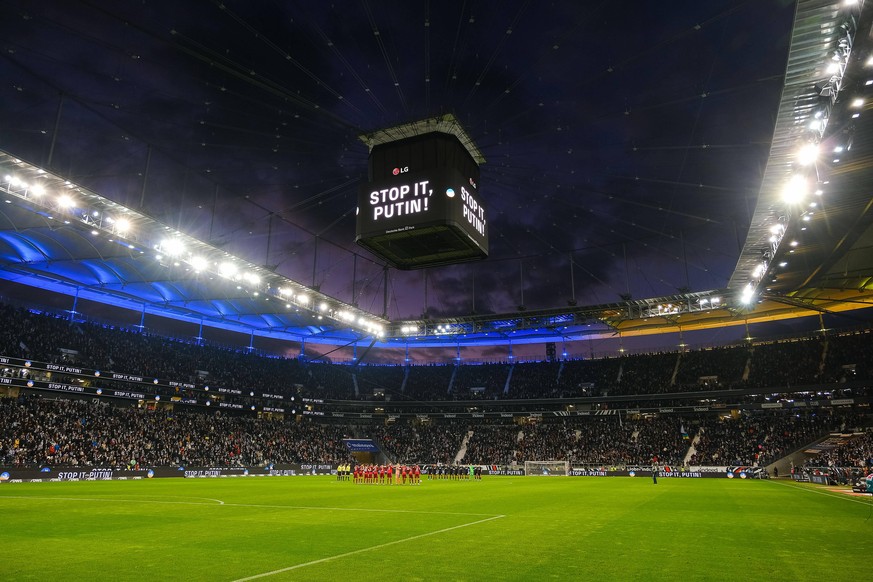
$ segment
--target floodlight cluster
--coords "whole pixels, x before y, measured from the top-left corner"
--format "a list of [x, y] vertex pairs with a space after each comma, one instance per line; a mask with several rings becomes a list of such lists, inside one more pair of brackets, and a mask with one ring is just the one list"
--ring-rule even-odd
[[317, 306], [313, 306], [313, 299], [303, 287], [298, 290], [287, 287], [281, 287], [276, 290], [276, 295], [287, 302], [285, 306], [290, 307], [295, 305], [312, 310], [318, 320], [322, 320], [325, 316], [346, 325], [360, 329], [371, 335], [381, 338], [385, 336], [385, 326], [374, 318], [366, 317], [355, 313], [339, 302], [334, 303], [326, 299], [322, 299]]
[[[70, 219], [77, 219], [91, 227], [92, 236], [99, 235], [101, 230], [115, 236], [129, 238], [127, 245], [131, 250], [137, 250], [135, 239], [129, 237], [131, 229], [129, 220], [118, 214], [113, 215], [98, 209], [86, 208], [86, 203], [75, 195], [82, 190], [68, 180], [54, 187], [47, 187], [45, 182], [46, 172], [40, 169], [36, 171], [36, 176], [26, 179], [16, 174], [4, 174], [2, 186], [6, 192], [36, 203], [51, 211], [46, 215], [49, 220], [59, 219], [70, 225]], [[5, 202], [10, 205], [13, 200], [6, 198]], [[15, 163], [22, 164], [21, 160], [15, 159]]]
[[675, 296], [669, 301], [655, 301], [645, 307], [640, 313], [640, 317], [661, 317], [721, 309], [725, 307], [721, 296], [703, 297], [699, 297], [687, 296], [683, 298], [676, 298]]
[[274, 297], [284, 302], [286, 309], [298, 311], [305, 308], [316, 321], [330, 320], [380, 338], [385, 336], [385, 327], [378, 318], [219, 250], [99, 196], [66, 180], [53, 176], [18, 159], [11, 158], [17, 171], [3, 175], [0, 189], [10, 195], [4, 202], [11, 204], [15, 198], [23, 199], [46, 210], [41, 213], [51, 220], [61, 219], [66, 224], [77, 222], [86, 224], [92, 236], [107, 235], [107, 240], [120, 244], [133, 252], [149, 257], [168, 267], [182, 268], [197, 275], [202, 274], [221, 279], [236, 285], [236, 289], [256, 298], [261, 297], [267, 301]]
[[418, 322], [405, 322], [394, 328], [394, 334], [403, 337], [424, 337], [457, 336], [466, 334], [470, 332], [470, 328], [469, 324], [459, 323], [440, 323], [432, 322], [428, 323]]
[[[742, 304], [749, 305], [753, 303], [759, 286], [767, 275], [790, 226], [798, 220], [802, 223], [811, 222], [819, 205], [815, 200], [810, 201], [810, 195], [822, 196], [827, 180], [820, 180], [817, 164], [824, 155], [833, 155], [829, 163], [838, 164], [842, 153], [852, 149], [851, 133], [840, 143], [826, 145], [825, 137], [832, 112], [844, 87], [844, 78], [851, 54], [858, 16], [857, 1], [845, 1], [840, 24], [834, 27], [833, 47], [828, 53], [828, 57], [816, 70], [822, 80], [814, 85], [816, 104], [809, 114], [798, 114], [795, 118], [798, 123], [802, 123], [800, 140], [781, 186], [780, 196], [781, 206], [774, 215], [767, 247], [762, 252], [760, 262], [754, 266], [747, 284], [742, 288], [739, 298]], [[852, 119], [858, 119], [866, 101], [858, 96], [849, 102]], [[793, 253], [798, 241], [792, 239], [789, 253]], [[867, 67], [873, 66], [873, 57], [865, 63]], [[787, 262], [780, 260], [779, 267], [787, 267]], [[799, 230], [804, 231], [808, 228], [801, 224]], [[871, 79], [865, 86], [873, 84]]]
[[461, 333], [465, 331], [463, 327], [450, 325], [451, 324], [438, 324], [434, 333], [437, 335], [443, 335], [456, 334]]

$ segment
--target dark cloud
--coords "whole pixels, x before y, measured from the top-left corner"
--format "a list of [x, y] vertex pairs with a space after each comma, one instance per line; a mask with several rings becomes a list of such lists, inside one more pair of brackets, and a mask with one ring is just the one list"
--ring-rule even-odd
[[143, 209], [164, 222], [379, 314], [387, 300], [381, 262], [354, 245], [354, 211], [360, 182], [367, 176], [367, 149], [358, 139], [360, 133], [441, 113], [454, 113], [484, 154], [480, 194], [488, 209], [491, 251], [488, 261], [429, 270], [428, 274], [389, 272], [387, 297], [390, 318], [438, 316], [564, 306], [574, 295], [579, 304], [609, 302], [628, 292], [636, 297], [725, 286], [734, 265], [760, 182], [781, 86], [793, 10], [789, 2], [633, 2], [618, 9], [605, 2], [364, 3], [188, 2], [95, 3], [8, 1], [0, 26], [2, 93], [0, 148], [52, 169], [116, 201]]

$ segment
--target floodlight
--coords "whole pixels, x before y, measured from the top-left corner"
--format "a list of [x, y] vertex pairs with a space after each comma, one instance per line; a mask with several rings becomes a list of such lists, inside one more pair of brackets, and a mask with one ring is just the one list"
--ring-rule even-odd
[[753, 278], [758, 278], [763, 274], [766, 269], [766, 263], [759, 263], [755, 268], [752, 274]]
[[819, 149], [818, 144], [814, 143], [808, 143], [801, 147], [797, 155], [798, 162], [803, 165], [809, 165], [815, 163], [817, 158]]
[[190, 265], [194, 270], [199, 272], [204, 270], [208, 267], [208, 262], [205, 258], [198, 256], [192, 256], [189, 261]]
[[184, 251], [184, 244], [179, 238], [168, 238], [161, 242], [161, 250], [169, 256], [174, 257], [181, 255]]
[[219, 274], [224, 277], [231, 278], [235, 276], [238, 271], [237, 266], [232, 263], [228, 262], [224, 262], [219, 265]]
[[807, 179], [803, 176], [795, 173], [783, 187], [782, 194], [783, 201], [789, 204], [796, 204], [802, 202], [807, 193], [809, 185]]

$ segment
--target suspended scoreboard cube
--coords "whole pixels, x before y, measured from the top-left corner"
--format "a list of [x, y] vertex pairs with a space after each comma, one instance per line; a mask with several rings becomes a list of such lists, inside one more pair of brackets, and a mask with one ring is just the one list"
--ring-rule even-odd
[[367, 183], [362, 185], [359, 193], [356, 224], [356, 242], [398, 269], [408, 270], [482, 259], [488, 256], [488, 219], [479, 190], [479, 166], [485, 160], [453, 116], [447, 115], [378, 131], [360, 138], [370, 147]]

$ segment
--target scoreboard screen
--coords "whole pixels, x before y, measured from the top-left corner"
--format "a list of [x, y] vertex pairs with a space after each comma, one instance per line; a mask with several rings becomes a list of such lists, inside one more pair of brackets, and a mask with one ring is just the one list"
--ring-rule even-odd
[[432, 167], [394, 166], [387, 171], [383, 165], [378, 172], [371, 171], [377, 178], [361, 186], [359, 194], [356, 222], [356, 241], [397, 268], [412, 269], [479, 259], [488, 257], [488, 217], [478, 192], [478, 166], [467, 164], [454, 164], [463, 168], [446, 165]]

